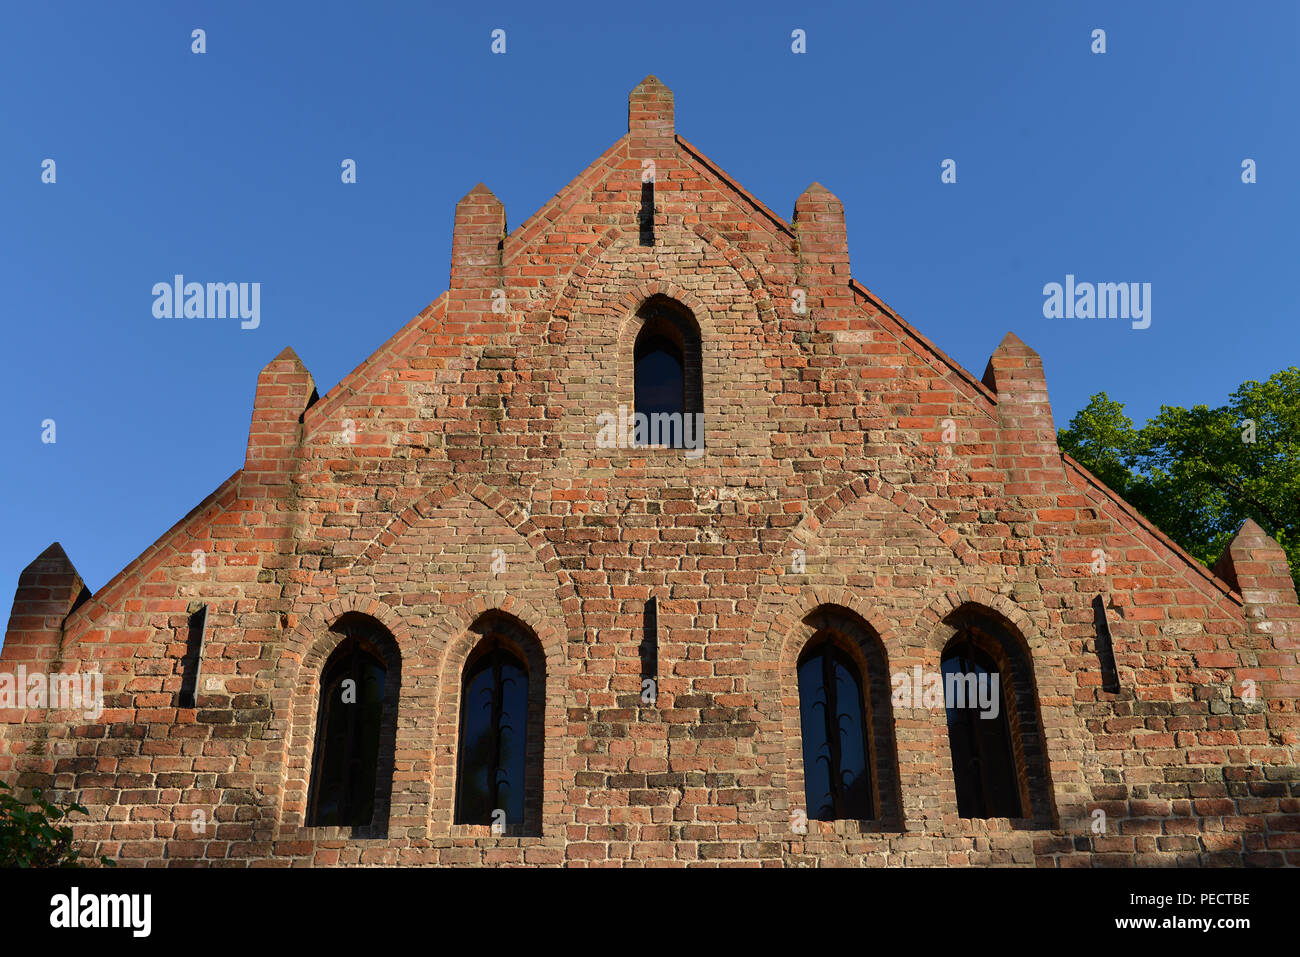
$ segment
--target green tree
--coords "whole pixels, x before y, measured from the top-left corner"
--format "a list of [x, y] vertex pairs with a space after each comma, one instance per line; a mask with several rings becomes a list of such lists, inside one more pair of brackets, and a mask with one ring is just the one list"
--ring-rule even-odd
[[1058, 435], [1060, 447], [1121, 495], [1196, 558], [1213, 565], [1243, 520], [1253, 517], [1286, 551], [1294, 580], [1300, 588], [1300, 368], [1290, 366], [1262, 382], [1246, 381], [1230, 395], [1228, 402], [1219, 408], [1162, 406], [1159, 414], [1138, 429], [1124, 413], [1123, 405], [1098, 392]]
[[[35, 789], [31, 802], [24, 802], [15, 797], [10, 786], [0, 781], [0, 867], [35, 867], [62, 868], [82, 866], [71, 827], [62, 822], [74, 813], [87, 814], [87, 809], [76, 802], [62, 808], [46, 799], [41, 790]], [[100, 863], [111, 866], [115, 863], [101, 856]]]

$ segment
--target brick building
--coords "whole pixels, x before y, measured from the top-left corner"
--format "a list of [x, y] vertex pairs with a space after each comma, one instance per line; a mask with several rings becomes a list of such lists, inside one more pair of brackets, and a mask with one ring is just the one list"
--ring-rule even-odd
[[[1300, 610], [1282, 549], [1248, 521], [1211, 574], [1058, 449], [1041, 360], [1009, 332], [977, 380], [851, 277], [842, 204], [814, 183], [784, 222], [675, 132], [672, 92], [650, 76], [630, 94], [627, 132], [538, 212], [507, 234], [504, 206], [481, 184], [456, 205], [450, 287], [324, 397], [290, 348], [258, 375], [244, 466], [94, 595], [56, 543], [23, 571], [0, 655], [0, 672], [102, 672], [104, 712], [91, 720], [64, 701], [0, 711], [0, 780], [50, 788], [89, 807], [84, 850], [129, 864], [1026, 865], [1300, 863]], [[648, 446], [624, 414], [652, 407], [702, 421], [703, 434]], [[981, 715], [923, 693], [955, 675], [999, 680]]]

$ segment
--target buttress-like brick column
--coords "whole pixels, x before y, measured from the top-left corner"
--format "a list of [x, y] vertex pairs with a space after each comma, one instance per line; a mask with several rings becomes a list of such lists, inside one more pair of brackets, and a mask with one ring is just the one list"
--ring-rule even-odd
[[1282, 742], [1293, 747], [1300, 743], [1300, 607], [1286, 554], [1278, 543], [1251, 519], [1246, 519], [1214, 567], [1215, 573], [1241, 592], [1249, 625], [1254, 634], [1266, 637], [1268, 645], [1256, 652], [1257, 668], [1238, 670], [1238, 681], [1253, 679], [1258, 683], [1270, 729], [1280, 736]]
[[1005, 491], [1011, 495], [1040, 495], [1057, 489], [1064, 480], [1063, 470], [1041, 357], [1013, 333], [1009, 331], [991, 356], [982, 381], [997, 393], [999, 429], [994, 463], [1008, 476]]

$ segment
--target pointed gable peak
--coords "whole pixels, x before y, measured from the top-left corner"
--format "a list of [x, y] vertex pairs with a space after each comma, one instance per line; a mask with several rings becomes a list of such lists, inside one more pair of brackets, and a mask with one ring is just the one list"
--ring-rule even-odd
[[810, 203], [826, 204], [830, 203], [839, 204], [842, 208], [842, 203], [839, 198], [819, 182], [814, 181], [806, 188], [796, 201], [796, 216], [800, 208]]
[[9, 622], [4, 650], [7, 656], [10, 651], [9, 639], [21, 634], [18, 644], [30, 644], [36, 635], [42, 635], [40, 640], [57, 642], [67, 616], [91, 596], [80, 575], [58, 542], [54, 542], [24, 568], [19, 577]]
[[845, 224], [844, 207], [842, 201], [819, 182], [812, 182], [797, 199], [794, 208], [794, 223], [796, 227], [805, 227], [813, 222], [827, 225], [838, 233], [845, 233]]
[[1033, 350], [1025, 342], [1012, 331], [1008, 331], [1004, 336], [995, 350], [995, 354], [999, 352], [1004, 352], [1012, 350]]
[[632, 90], [633, 94], [651, 89], [660, 90], [671, 92], [655, 75], [649, 74]]
[[1268, 537], [1263, 528], [1256, 523], [1253, 519], [1248, 517], [1243, 522], [1235, 534], [1234, 539], [1240, 539], [1248, 537], [1257, 538], [1264, 538]]
[[675, 135], [674, 120], [674, 93], [654, 75], [648, 75], [630, 92], [628, 103], [628, 133], [636, 136], [671, 139]]
[[[269, 362], [261, 369], [261, 375], [265, 376], [269, 373], [274, 373], [290, 371], [306, 374], [306, 367], [292, 347], [286, 346]], [[284, 369], [287, 364], [289, 370]]]
[[264, 366], [258, 376], [254, 405], [254, 419], [256, 423], [258, 410], [267, 411], [275, 408], [279, 415], [285, 415], [290, 406], [294, 421], [317, 397], [313, 378], [296, 352], [287, 345], [278, 355]]
[[25, 567], [20, 575], [19, 584], [20, 590], [25, 584], [46, 589], [51, 585], [50, 576], [60, 576], [71, 591], [66, 597], [70, 600], [78, 598], [78, 594], [85, 588], [79, 573], [62, 547], [57, 541], [51, 544]]
[[466, 203], [503, 205], [491, 190], [483, 183], [479, 182], [458, 202], [458, 206]]
[[70, 563], [69, 558], [59, 542], [55, 541], [37, 557], [36, 561], [48, 561], [53, 560]]
[[1001, 397], [1013, 392], [1041, 394], [1042, 401], [1046, 402], [1046, 385], [1042, 359], [1036, 351], [1025, 343], [1013, 332], [1008, 331], [990, 356], [982, 380], [985, 385]]
[[1294, 601], [1294, 586], [1292, 582], [1287, 555], [1278, 543], [1254, 519], [1246, 518], [1231, 539], [1213, 567], [1213, 573], [1241, 593], [1246, 600], [1273, 603], [1281, 596], [1283, 601]]

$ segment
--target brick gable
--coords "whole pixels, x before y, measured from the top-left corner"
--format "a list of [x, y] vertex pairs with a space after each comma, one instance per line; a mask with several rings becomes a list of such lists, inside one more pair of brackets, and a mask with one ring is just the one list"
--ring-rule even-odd
[[[1043, 362], [1009, 332], [977, 380], [852, 277], [841, 202], [814, 182], [784, 223], [675, 132], [671, 92], [651, 76], [631, 93], [627, 134], [513, 232], [500, 201], [480, 183], [456, 205], [449, 288], [324, 397], [290, 348], [258, 375], [244, 468], [88, 601], [71, 561], [55, 545], [23, 572], [0, 659], [0, 669], [102, 671], [106, 710], [93, 722], [66, 711], [0, 711], [0, 776], [74, 796], [92, 810], [77, 836], [123, 863], [838, 865], [1300, 863], [1298, 605], [1277, 544], [1248, 522], [1211, 574], [1057, 449]], [[970, 614], [995, 624], [1026, 657], [1014, 692], [1027, 814], [1022, 820], [959, 817], [944, 710], [894, 706], [874, 730], [893, 812], [878, 822], [796, 820], [804, 802], [796, 662], [814, 623], [829, 615], [859, 637], [869, 683], [938, 669], [945, 644]], [[359, 614], [384, 630], [400, 663], [384, 816], [374, 833], [304, 826], [322, 666], [339, 639], [330, 627]], [[536, 814], [505, 835], [452, 820], [462, 673], [485, 618], [499, 614], [530, 636], [528, 665], [541, 705], [527, 720], [537, 749]], [[633, 405], [636, 310], [656, 295], [679, 302], [699, 327], [705, 450], [602, 447], [597, 416]], [[198, 707], [177, 708], [190, 614], [207, 607]], [[657, 696], [645, 701], [641, 659], [646, 601], [658, 605]], [[1105, 655], [1112, 655], [1119, 687], [1106, 689]]]

